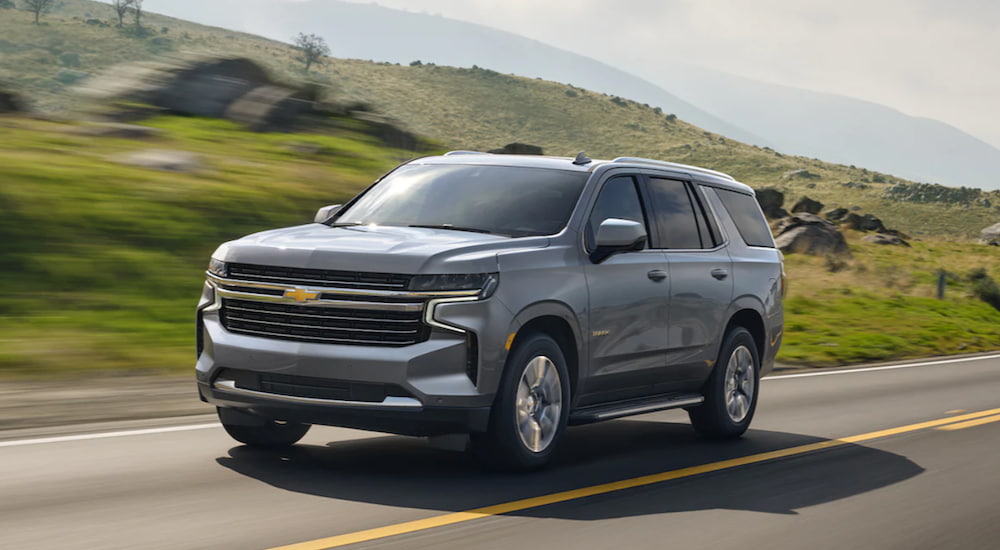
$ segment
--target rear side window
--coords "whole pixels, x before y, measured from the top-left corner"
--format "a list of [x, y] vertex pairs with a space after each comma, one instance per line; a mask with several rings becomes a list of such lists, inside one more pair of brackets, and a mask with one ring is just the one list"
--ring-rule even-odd
[[667, 249], [700, 249], [704, 247], [703, 243], [709, 240], [704, 220], [696, 215], [687, 186], [681, 181], [658, 178], [649, 178], [649, 188], [655, 216], [659, 247]]
[[717, 194], [721, 200], [746, 244], [751, 246], [774, 248], [774, 241], [768, 225], [756, 200], [753, 196], [733, 191], [716, 188]]

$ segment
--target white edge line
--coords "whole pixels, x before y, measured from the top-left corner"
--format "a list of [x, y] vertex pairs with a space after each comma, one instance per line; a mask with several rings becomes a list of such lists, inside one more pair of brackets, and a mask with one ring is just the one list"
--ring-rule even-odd
[[[221, 427], [220, 423], [206, 423], [168, 427], [106, 432], [6, 441], [0, 441], [0, 448], [64, 442], [167, 433], [198, 430]], [[764, 381], [868, 372], [909, 368], [994, 359], [1000, 359], [1000, 354], [993, 355], [961, 358], [874, 367], [835, 370], [772, 376], [764, 377]]]
[[52, 437], [4, 441], [0, 441], [0, 447], [10, 447], [65, 442], [98, 439], [154, 434], [189, 431], [221, 427], [220, 423], [208, 423], [204, 424], [198, 424], [167, 427], [106, 432], [72, 435]]
[[985, 356], [970, 357], [913, 363], [882, 366], [850, 369], [845, 369], [824, 371], [772, 376], [767, 376], [762, 380], [775, 380], [799, 378], [844, 374], [869, 372], [910, 368], [957, 363], [993, 359], [1000, 359], [1000, 355], [989, 355]]

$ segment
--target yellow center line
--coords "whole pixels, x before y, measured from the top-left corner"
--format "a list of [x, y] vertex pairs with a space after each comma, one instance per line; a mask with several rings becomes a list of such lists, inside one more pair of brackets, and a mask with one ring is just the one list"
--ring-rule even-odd
[[274, 550], [323, 550], [451, 525], [491, 516], [501, 515], [529, 509], [678, 479], [758, 463], [774, 460], [931, 428], [958, 423], [972, 425], [1000, 420], [1000, 409], [992, 409], [862, 434], [834, 440], [829, 440], [674, 470], [525, 499], [459, 512], [313, 540], [269, 549]]
[[939, 430], [945, 430], [950, 431], [963, 429], [1000, 421], [1000, 415], [996, 415], [958, 423], [945, 425], [937, 428]]

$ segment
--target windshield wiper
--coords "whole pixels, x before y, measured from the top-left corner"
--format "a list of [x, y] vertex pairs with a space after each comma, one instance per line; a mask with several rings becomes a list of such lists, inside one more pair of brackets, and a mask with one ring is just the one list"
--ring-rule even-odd
[[480, 233], [487, 234], [493, 234], [493, 232], [485, 229], [466, 227], [457, 226], [450, 224], [415, 224], [413, 225], [408, 225], [408, 227], [420, 228], [439, 229]]
[[344, 222], [340, 223], [335, 223], [327, 224], [328, 226], [333, 227], [349, 227], [363, 225], [361, 222]]

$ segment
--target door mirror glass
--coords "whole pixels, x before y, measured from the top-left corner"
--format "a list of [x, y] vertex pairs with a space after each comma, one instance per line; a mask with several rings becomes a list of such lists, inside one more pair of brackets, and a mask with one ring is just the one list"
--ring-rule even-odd
[[339, 204], [335, 205], [330, 205], [319, 208], [314, 218], [314, 222], [319, 223], [323, 223], [329, 220], [341, 210], [342, 206]]

